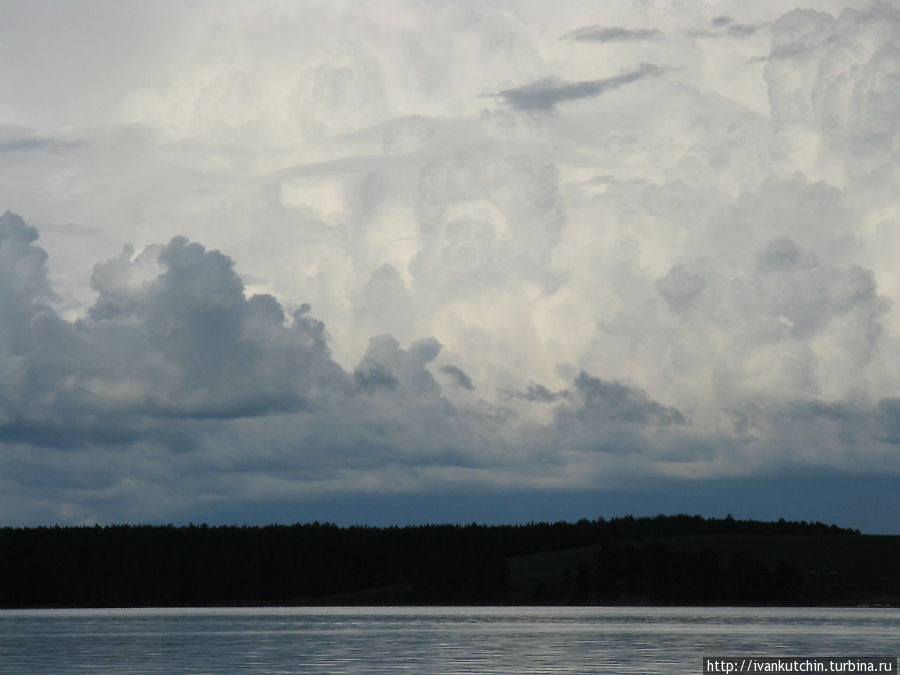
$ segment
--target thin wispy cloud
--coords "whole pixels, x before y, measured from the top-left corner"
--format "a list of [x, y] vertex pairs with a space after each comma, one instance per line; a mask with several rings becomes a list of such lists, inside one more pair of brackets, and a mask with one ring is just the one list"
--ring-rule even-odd
[[547, 78], [517, 88], [500, 91], [496, 95], [504, 99], [514, 107], [521, 110], [551, 110], [559, 103], [600, 96], [608, 92], [643, 79], [661, 76], [666, 69], [652, 64], [642, 63], [638, 67], [612, 77], [588, 81], [568, 82], [555, 78]]
[[618, 27], [589, 26], [566, 33], [562, 38], [579, 41], [605, 43], [612, 42], [629, 42], [655, 40], [660, 39], [662, 35], [658, 29], [630, 29]]

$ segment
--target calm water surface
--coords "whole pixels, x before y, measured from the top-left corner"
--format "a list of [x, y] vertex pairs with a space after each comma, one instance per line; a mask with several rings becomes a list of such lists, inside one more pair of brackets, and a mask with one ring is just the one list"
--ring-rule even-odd
[[700, 673], [702, 655], [829, 656], [895, 656], [900, 642], [900, 609], [598, 608], [441, 608], [241, 608], [70, 610], [0, 610], [0, 673], [78, 673], [117, 672], [213, 673], [243, 671], [270, 673], [409, 673], [424, 674], [503, 673]]

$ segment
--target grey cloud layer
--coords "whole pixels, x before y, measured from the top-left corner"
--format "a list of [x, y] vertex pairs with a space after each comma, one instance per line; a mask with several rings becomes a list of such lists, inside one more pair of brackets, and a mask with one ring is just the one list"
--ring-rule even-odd
[[[704, 437], [682, 410], [655, 401], [639, 388], [581, 372], [567, 389], [556, 393], [537, 383], [509, 399], [527, 405], [554, 405], [552, 421], [536, 428], [511, 410], [505, 415], [485, 417], [473, 400], [452, 404], [430, 369], [442, 349], [435, 338], [419, 339], [404, 350], [391, 335], [375, 336], [352, 375], [331, 360], [324, 325], [304, 306], [288, 316], [272, 296], [247, 296], [229, 258], [179, 237], [135, 255], [131, 249], [95, 267], [93, 282], [99, 296], [86, 317], [72, 323], [59, 318], [46, 302], [53, 296], [45, 276], [46, 254], [35, 243], [38, 233], [9, 211], [0, 218], [3, 383], [0, 439], [6, 447], [62, 448], [78, 454], [104, 445], [126, 456], [151, 441], [167, 453], [193, 453], [216, 465], [210, 449], [222, 442], [230, 459], [214, 471], [223, 479], [236, 470], [262, 472], [271, 464], [303, 484], [397, 467], [416, 472], [435, 465], [467, 472], [489, 467], [529, 472], [528, 464], [546, 453], [601, 453], [652, 472], [653, 464], [704, 462], [743, 445], [745, 453], [771, 438], [810, 438], [837, 424], [843, 431], [822, 461], [841, 465], [840, 446], [847, 443], [900, 444], [898, 399], [888, 396], [868, 406], [859, 402], [816, 402], [818, 362], [811, 341], [822, 340], [839, 322], [840, 349], [852, 370], [866, 367], [881, 340], [880, 318], [886, 309], [869, 272], [860, 268], [834, 269], [783, 237], [771, 240], [757, 253], [751, 279], [730, 278], [704, 265], [677, 265], [656, 282], [656, 291], [672, 312], [685, 319], [702, 316], [707, 341], [713, 327], [732, 337], [727, 352], [705, 354], [703, 363], [721, 370], [722, 382], [734, 387], [742, 376], [728, 370], [764, 352], [792, 383], [804, 385], [779, 400], [760, 401], [734, 409], [734, 439]], [[461, 368], [448, 364], [437, 368], [470, 397], [475, 387]], [[694, 318], [675, 334], [676, 344], [702, 340]], [[525, 425], [512, 455], [504, 447], [521, 423]], [[604, 466], [582, 458], [597, 472]], [[789, 362], [778, 366], [782, 350]]]

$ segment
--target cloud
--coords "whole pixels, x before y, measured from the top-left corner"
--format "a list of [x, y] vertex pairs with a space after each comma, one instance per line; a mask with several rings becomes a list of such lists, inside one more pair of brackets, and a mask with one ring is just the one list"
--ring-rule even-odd
[[[36, 244], [38, 233], [9, 211], [0, 218], [0, 264], [3, 388], [0, 392], [0, 443], [6, 450], [3, 475], [19, 490], [57, 490], [77, 513], [136, 507], [156, 498], [156, 513], [178, 508], [179, 494], [189, 501], [326, 494], [365, 485], [372, 490], [421, 490], [426, 485], [578, 486], [657, 475], [676, 467], [714, 466], [726, 452], [739, 464], [777, 442], [783, 454], [766, 459], [769, 464], [816, 461], [845, 469], [847, 448], [871, 444], [870, 458], [880, 457], [897, 443], [897, 400], [886, 396], [874, 404], [810, 397], [816, 388], [782, 388], [784, 395], [760, 405], [725, 395], [734, 424], [733, 434], [710, 435], [678, 407], [659, 402], [638, 386], [580, 371], [560, 392], [532, 382], [523, 390], [507, 390], [511, 409], [491, 409], [483, 399], [452, 402], [430, 370], [443, 352], [436, 338], [418, 339], [405, 348], [390, 334], [373, 337], [355, 369], [348, 373], [331, 359], [326, 328], [305, 304], [289, 313], [271, 295], [248, 295], [230, 257], [180, 237], [137, 253], [129, 247], [95, 268], [92, 282], [98, 295], [86, 315], [73, 322], [60, 318], [48, 303], [54, 296], [46, 276], [47, 254]], [[836, 268], [781, 236], [762, 245], [742, 280], [708, 264], [681, 263], [655, 283], [656, 292], [685, 323], [666, 339], [677, 346], [698, 340], [697, 326], [713, 324], [732, 339], [727, 350], [704, 356], [732, 387], [742, 380], [733, 367], [765, 352], [779, 378], [796, 378], [796, 366], [777, 363], [779, 353], [792, 360], [809, 344], [826, 345], [836, 334], [852, 369], [871, 362], [880, 340], [879, 323], [885, 309], [871, 274], [860, 268]], [[471, 377], [457, 365], [438, 366], [457, 388], [474, 393]], [[846, 346], [863, 334], [869, 341], [856, 356]], [[35, 466], [45, 466], [43, 483], [34, 483]], [[139, 498], [125, 498], [128, 491], [139, 490]], [[818, 461], [807, 455], [818, 447]]]
[[76, 144], [57, 141], [50, 139], [34, 137], [25, 137], [6, 140], [0, 140], [0, 154], [16, 152], [25, 152], [47, 150], [55, 150], [73, 146]]
[[[594, 490], [629, 482], [759, 479], [790, 470], [895, 474], [899, 307], [896, 88], [897, 12], [893, 5], [822, 2], [793, 13], [760, 2], [669, 10], [595, 7], [589, 22], [580, 4], [459, 3], [448, 7], [399, 2], [389, 15], [367, 6], [198, 3], [187, 9], [151, 4], [136, 6], [141, 22], [86, 22], [76, 11], [48, 16], [23, 3], [0, 33], [16, 58], [0, 60], [0, 203], [27, 218], [4, 215], [0, 253], [0, 496], [4, 511], [46, 522], [167, 518], [307, 500], [311, 516], [326, 495], [415, 495]], [[665, 86], [639, 86], [665, 73]]]
[[[701, 261], [689, 266], [677, 265], [655, 283], [656, 289], [669, 308], [685, 321], [669, 339], [682, 346], [682, 358], [693, 352], [697, 368], [712, 371], [712, 377], [729, 386], [746, 387], [742, 395], [754, 390], [773, 398], [817, 396], [840, 396], [846, 384], [877, 363], [884, 336], [883, 322], [890, 303], [878, 292], [871, 272], [853, 264], [844, 269], [821, 260], [783, 236], [766, 242], [756, 254], [755, 266], [740, 274], [719, 269], [709, 261]], [[693, 340], [703, 345], [704, 354], [687, 346]], [[731, 397], [723, 389], [719, 396]]]
[[667, 69], [648, 63], [642, 63], [638, 67], [613, 77], [595, 80], [568, 82], [555, 78], [547, 78], [517, 88], [500, 91], [497, 95], [519, 110], [552, 110], [558, 103], [569, 101], [597, 97], [607, 92], [643, 79], [660, 76]]
[[622, 42], [655, 40], [660, 38], [661, 32], [656, 29], [629, 29], [617, 27], [588, 26], [571, 32], [563, 36], [564, 38], [582, 41], [605, 43], [610, 42]]
[[655, 286], [657, 291], [668, 303], [673, 310], [680, 311], [690, 306], [707, 285], [707, 281], [702, 274], [693, 273], [687, 270], [684, 266], [679, 264], [672, 267], [666, 275], [656, 281]]
[[864, 10], [846, 9], [836, 18], [826, 13], [809, 10], [795, 10], [784, 15], [773, 24], [772, 54], [764, 70], [772, 106], [773, 119], [779, 126], [802, 125], [814, 129], [828, 143], [846, 147], [858, 156], [882, 157], [885, 150], [892, 147], [897, 131], [896, 120], [900, 110], [900, 97], [897, 93], [897, 83], [900, 78], [900, 50], [897, 46], [900, 35], [900, 10], [886, 3], [874, 3]]
[[372, 272], [371, 276], [354, 299], [355, 312], [359, 326], [370, 334], [388, 333], [404, 339], [412, 339], [416, 310], [412, 297], [403, 279], [394, 267], [388, 263], [384, 263]]
[[606, 422], [612, 421], [643, 425], [686, 425], [686, 418], [676, 409], [664, 406], [647, 398], [646, 394], [638, 389], [616, 382], [605, 381], [582, 372], [575, 381], [574, 389], [580, 399], [573, 413], [574, 418], [584, 423], [602, 425]]
[[415, 341], [407, 350], [402, 349], [397, 340], [390, 333], [370, 338], [368, 348], [354, 371], [354, 377], [364, 390], [371, 393], [381, 389], [389, 390], [403, 396], [421, 396], [426, 397], [439, 394], [441, 389], [425, 365], [435, 359], [440, 350], [440, 344], [432, 338]]
[[559, 392], [553, 392], [543, 385], [532, 383], [529, 384], [525, 391], [520, 392], [514, 391], [504, 392], [509, 396], [522, 399], [531, 402], [551, 403], [563, 398], [571, 397], [571, 393], [567, 390]]
[[730, 37], [741, 38], [749, 37], [755, 35], [761, 28], [761, 26], [749, 24], [733, 24], [728, 26], [727, 33]]
[[[687, 34], [692, 37], [701, 38], [720, 38], [727, 37], [742, 40], [752, 37], [769, 28], [770, 24], [768, 21], [758, 21], [751, 23], [737, 23], [733, 17], [721, 14], [710, 21], [711, 29], [702, 28], [689, 30]], [[765, 61], [768, 57], [753, 56], [750, 62]]]
[[98, 297], [86, 316], [74, 323], [61, 319], [47, 303], [53, 295], [46, 278], [46, 253], [34, 243], [38, 233], [9, 211], [0, 218], [2, 309], [2, 364], [7, 375], [0, 403], [3, 413], [0, 437], [44, 444], [65, 444], [77, 440], [115, 443], [133, 441], [162, 419], [230, 418], [318, 408], [328, 396], [344, 393], [350, 382], [329, 356], [323, 327], [304, 306], [287, 316], [274, 297], [259, 294], [248, 298], [229, 258], [179, 237], [167, 245], [149, 247], [136, 257], [129, 247], [117, 257], [96, 266], [92, 281]]
[[77, 354], [71, 354], [75, 339], [70, 326], [59, 320], [49, 303], [54, 295], [47, 280], [45, 251], [34, 244], [38, 237], [37, 229], [27, 225], [21, 217], [7, 211], [0, 218], [0, 368], [3, 374], [0, 386], [0, 425], [19, 435], [27, 428], [33, 427], [55, 396], [62, 377], [76, 365]]
[[440, 371], [448, 374], [459, 387], [469, 391], [474, 391], [475, 388], [470, 377], [458, 367], [451, 365], [446, 365], [441, 367]]
[[377, 388], [381, 387], [392, 388], [397, 387], [398, 381], [394, 375], [382, 365], [376, 361], [367, 360], [369, 361], [357, 367], [354, 371], [354, 379], [358, 387], [363, 391], [371, 393]]
[[[449, 404], [427, 366], [439, 356], [442, 345], [433, 338], [416, 340], [406, 350], [390, 335], [374, 337], [351, 377], [330, 359], [324, 324], [313, 318], [305, 304], [289, 316], [271, 295], [247, 296], [231, 259], [178, 236], [168, 244], [151, 246], [136, 255], [131, 247], [94, 269], [93, 284], [98, 296], [85, 317], [72, 324], [59, 318], [41, 299], [53, 293], [45, 279], [46, 254], [35, 244], [37, 232], [8, 211], [0, 221], [4, 256], [6, 363], [18, 362], [22, 371], [43, 374], [28, 381], [34, 390], [28, 395], [7, 389], [2, 401], [7, 418], [0, 432], [5, 442], [25, 442], [48, 447], [93, 443], [130, 445], [149, 438], [175, 449], [203, 446], [197, 439], [208, 434], [208, 419], [223, 423], [315, 412], [320, 422], [302, 422], [300, 437], [317, 438], [324, 447], [353, 448], [380, 438], [385, 447], [414, 449], [424, 433], [432, 440], [421, 446], [427, 456], [429, 446], [456, 448], [455, 462], [470, 463], [462, 449], [470, 445], [476, 417]], [[557, 413], [580, 425], [608, 424], [647, 425], [685, 424], [682, 414], [648, 399], [641, 391], [581, 373], [570, 393], [550, 394], [544, 386], [531, 386], [522, 400], [542, 402], [574, 400]], [[475, 390], [470, 377], [456, 365], [439, 368], [464, 390]], [[412, 414], [422, 429], [414, 431], [405, 420]], [[18, 334], [30, 327], [41, 334]]]
[[288, 315], [271, 295], [247, 296], [230, 258], [178, 236], [166, 246], [150, 247], [135, 258], [128, 247], [116, 258], [94, 268], [93, 285], [99, 295], [78, 328], [94, 343], [107, 343], [106, 358], [118, 358], [90, 381], [96, 396], [122, 405], [121, 381], [129, 381], [134, 411], [162, 415], [219, 416], [232, 417], [278, 409], [301, 409], [317, 406], [331, 391], [342, 386], [342, 374], [330, 358], [322, 323], [310, 317], [307, 305]]

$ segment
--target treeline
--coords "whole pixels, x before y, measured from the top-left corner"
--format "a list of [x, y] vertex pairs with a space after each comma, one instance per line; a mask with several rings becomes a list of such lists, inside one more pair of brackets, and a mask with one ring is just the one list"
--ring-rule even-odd
[[[343, 527], [320, 523], [256, 527], [158, 526], [0, 528], [0, 607], [62, 607], [358, 603], [425, 603], [584, 602], [633, 598], [694, 603], [725, 599], [762, 597], [760, 589], [783, 588], [787, 593], [799, 583], [797, 569], [771, 569], [752, 560], [722, 562], [657, 543], [634, 543], [643, 540], [715, 534], [859, 534], [819, 523], [777, 521], [773, 523], [687, 516], [630, 517], [506, 526], [436, 525], [408, 527]], [[527, 598], [510, 592], [509, 558], [585, 546], [601, 546], [592, 566], [574, 570], [556, 587], [534, 588]]]

